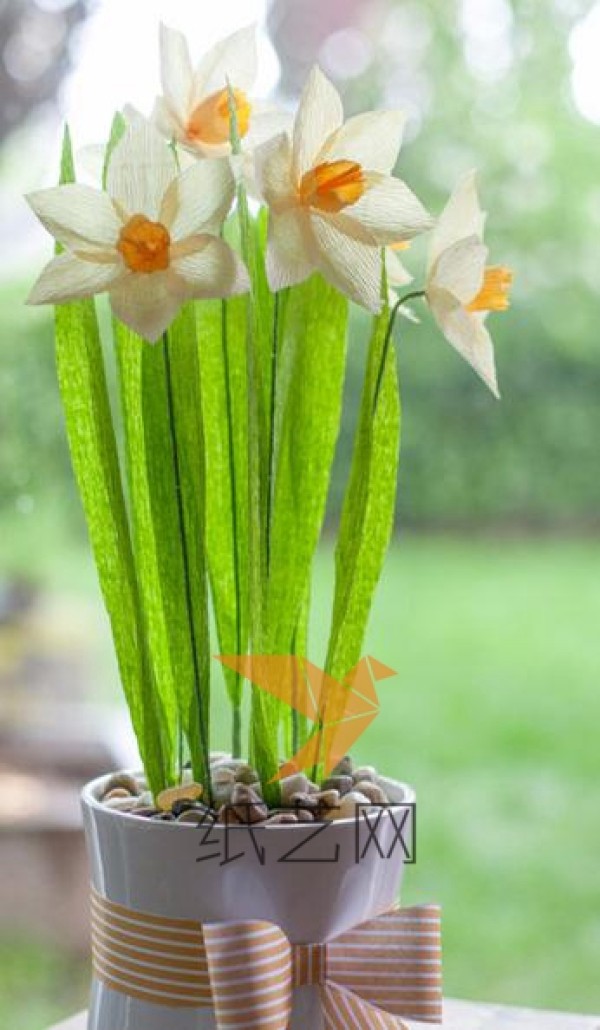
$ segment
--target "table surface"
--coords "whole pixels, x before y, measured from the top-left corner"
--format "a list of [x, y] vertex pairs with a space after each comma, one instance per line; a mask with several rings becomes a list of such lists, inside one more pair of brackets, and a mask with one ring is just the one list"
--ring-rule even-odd
[[[600, 1016], [582, 1016], [536, 1010], [515, 1008], [471, 1002], [447, 1000], [445, 1004], [445, 1012], [443, 1026], [446, 1030], [600, 1030]], [[86, 1030], [86, 1019], [84, 1013], [51, 1029], [53, 1030]], [[407, 1023], [416, 1030], [417, 1024]], [[424, 1023], [417, 1026], [423, 1027]]]

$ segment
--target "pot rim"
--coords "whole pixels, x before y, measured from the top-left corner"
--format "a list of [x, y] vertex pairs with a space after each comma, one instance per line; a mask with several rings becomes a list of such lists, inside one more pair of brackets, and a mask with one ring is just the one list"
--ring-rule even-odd
[[[99, 810], [107, 816], [125, 820], [131, 824], [136, 824], [147, 831], [150, 826], [154, 829], [172, 831], [176, 828], [197, 830], [198, 826], [191, 823], [183, 823], [146, 820], [130, 813], [110, 808], [102, 804], [99, 796], [102, 785], [115, 775], [125, 774], [137, 777], [144, 774], [138, 770], [124, 769], [103, 774], [86, 783], [80, 793], [81, 803], [91, 809]], [[406, 805], [414, 805], [416, 801], [416, 790], [407, 783], [377, 774], [377, 781], [384, 786], [391, 786], [403, 794], [403, 800], [389, 803], [389, 810], [397, 810]], [[264, 824], [259, 823], [250, 825], [253, 832], [261, 832], [310, 830], [313, 824], [306, 823]], [[211, 832], [219, 831], [226, 832], [233, 830], [248, 830], [248, 825], [226, 825], [215, 822], [211, 827]], [[332, 821], [332, 825], [339, 828], [356, 825], [356, 816]]]

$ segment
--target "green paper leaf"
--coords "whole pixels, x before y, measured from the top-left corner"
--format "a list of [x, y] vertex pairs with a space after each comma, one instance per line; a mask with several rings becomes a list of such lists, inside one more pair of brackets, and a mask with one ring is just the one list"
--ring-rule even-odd
[[[205, 301], [196, 305], [199, 345], [206, 459], [206, 472], [210, 501], [206, 513], [207, 548], [211, 586], [220, 651], [224, 654], [244, 655], [248, 648], [248, 447], [246, 344], [246, 298], [234, 298], [227, 301]], [[234, 711], [234, 752], [241, 752], [240, 719], [243, 679], [232, 670], [224, 667], [226, 683]]]
[[206, 553], [206, 477], [199, 353], [194, 304], [187, 304], [169, 330], [166, 352], [167, 382], [170, 386], [170, 397], [174, 435], [175, 465], [177, 470], [181, 528], [180, 536], [185, 570], [186, 598], [194, 672], [193, 689], [185, 700], [183, 719], [190, 745], [193, 771], [196, 779], [210, 786], [209, 764], [210, 746], [210, 691], [211, 667], [208, 591], [208, 573]]
[[[152, 346], [116, 320], [114, 328], [126, 449], [133, 540], [149, 649], [157, 691], [160, 697], [171, 747], [175, 750], [181, 721], [180, 713], [189, 712], [190, 700], [194, 695], [194, 665], [186, 593], [186, 578], [179, 517], [177, 480], [169, 414], [170, 410], [164, 343]], [[190, 738], [189, 715], [183, 720], [186, 735]]]
[[345, 371], [348, 309], [347, 301], [318, 275], [290, 291], [280, 358], [276, 430], [277, 464], [271, 539], [271, 564], [268, 592], [267, 619], [269, 652], [288, 654], [301, 619], [303, 605], [309, 593], [312, 563], [323, 525], [332, 466], [340, 425]]
[[343, 506], [336, 556], [336, 573], [333, 615], [326, 670], [335, 678], [341, 680], [355, 666], [359, 659], [374, 595], [382, 570], [394, 523], [399, 455], [401, 414], [395, 351], [392, 343], [388, 350], [375, 410], [374, 403], [389, 321], [388, 308], [375, 320], [369, 351], [366, 376], [349, 480]]
[[[148, 654], [114, 432], [95, 305], [92, 299], [58, 306], [56, 310], [56, 353], [59, 382], [73, 466], [82, 500], [104, 600], [110, 620], [122, 683], [151, 789], [158, 791], [168, 784], [171, 759], [169, 740], [163, 731], [164, 717], [154, 685]], [[65, 135], [60, 183], [75, 182], [75, 176], [69, 131]]]

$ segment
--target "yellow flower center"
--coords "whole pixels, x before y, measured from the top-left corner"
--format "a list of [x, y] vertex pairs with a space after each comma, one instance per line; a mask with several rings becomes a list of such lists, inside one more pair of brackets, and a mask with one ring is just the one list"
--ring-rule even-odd
[[150, 273], [167, 270], [170, 263], [171, 236], [165, 226], [158, 222], [153, 222], [140, 214], [131, 218], [121, 232], [117, 246], [119, 252], [130, 270], [140, 273]]
[[[199, 142], [209, 144], [220, 144], [229, 143], [231, 136], [231, 120], [229, 104], [229, 92], [226, 88], [207, 97], [196, 107], [187, 125], [187, 137], [190, 142]], [[252, 107], [247, 96], [242, 90], [234, 89], [233, 94], [237, 118], [237, 126], [240, 139], [246, 136], [249, 129]]]
[[514, 276], [510, 269], [500, 266], [495, 266], [486, 268], [482, 288], [479, 293], [467, 307], [467, 311], [474, 312], [503, 311], [510, 307], [509, 292]]
[[358, 201], [364, 193], [367, 187], [366, 177], [359, 163], [343, 160], [321, 163], [306, 173], [301, 180], [298, 191], [300, 201], [303, 205], [330, 213], [337, 213]]

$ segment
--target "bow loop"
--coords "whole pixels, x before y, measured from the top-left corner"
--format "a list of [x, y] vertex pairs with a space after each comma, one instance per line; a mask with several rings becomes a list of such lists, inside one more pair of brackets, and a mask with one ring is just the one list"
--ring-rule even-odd
[[440, 1023], [442, 1016], [441, 977], [441, 911], [435, 904], [389, 911], [343, 934], [328, 945], [328, 981], [351, 992], [355, 996], [393, 1015], [425, 1022]]

